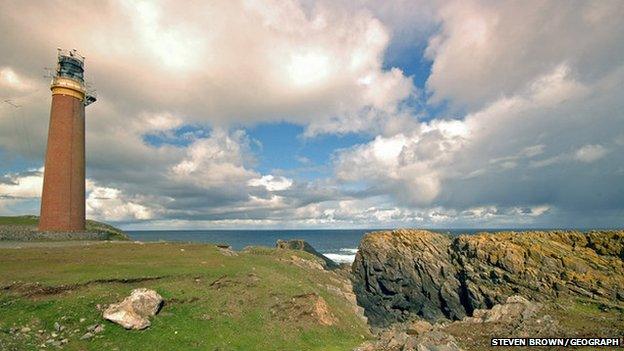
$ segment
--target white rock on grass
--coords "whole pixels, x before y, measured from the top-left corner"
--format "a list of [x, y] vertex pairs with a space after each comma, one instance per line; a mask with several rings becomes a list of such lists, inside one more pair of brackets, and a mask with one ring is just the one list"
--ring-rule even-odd
[[146, 328], [151, 325], [149, 318], [155, 315], [159, 310], [163, 301], [162, 297], [154, 290], [140, 288], [132, 291], [131, 295], [126, 298], [120, 303], [110, 305], [103, 313], [103, 318], [120, 325], [127, 329], [141, 330]]

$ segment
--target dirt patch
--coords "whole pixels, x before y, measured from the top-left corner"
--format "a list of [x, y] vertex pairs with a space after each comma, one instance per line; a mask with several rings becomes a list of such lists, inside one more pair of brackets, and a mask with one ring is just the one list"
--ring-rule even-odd
[[229, 279], [227, 275], [223, 275], [214, 281], [209, 284], [209, 287], [214, 289], [219, 290], [222, 288], [239, 285], [238, 284], [237, 280]]
[[300, 323], [306, 325], [321, 324], [319, 325], [331, 326], [336, 323], [336, 319], [331, 312], [329, 307], [325, 300], [316, 293], [310, 293], [293, 296], [285, 301], [279, 302], [271, 308], [272, 315], [277, 319], [283, 321], [288, 321]]
[[97, 284], [111, 284], [115, 283], [130, 284], [158, 280], [168, 277], [169, 276], [158, 276], [154, 277], [141, 277], [133, 278], [111, 279], [102, 279], [92, 280], [84, 283], [53, 286], [44, 285], [39, 283], [30, 283], [16, 282], [0, 288], [0, 290], [18, 295], [22, 297], [28, 297], [32, 298], [50, 296], [60, 294], [64, 292], [77, 290], [89, 286]]
[[261, 279], [257, 275], [253, 273], [249, 273], [249, 274], [241, 278], [231, 278], [226, 275], [220, 277], [214, 281], [209, 284], [209, 287], [213, 289], [220, 290], [223, 288], [234, 287], [238, 286], [243, 285], [248, 288], [255, 287]]

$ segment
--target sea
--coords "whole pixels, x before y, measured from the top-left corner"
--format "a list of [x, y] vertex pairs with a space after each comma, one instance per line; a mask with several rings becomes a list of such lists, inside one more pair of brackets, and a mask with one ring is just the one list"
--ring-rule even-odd
[[[247, 246], [263, 246], [274, 247], [278, 239], [302, 239], [306, 241], [322, 254], [338, 263], [352, 263], [357, 252], [358, 246], [364, 234], [378, 230], [376, 229], [351, 229], [347, 230], [190, 230], [126, 231], [132, 240], [145, 242], [166, 241], [224, 244], [230, 245], [235, 250], [240, 250]], [[472, 234], [483, 231], [496, 232], [505, 229], [431, 229], [429, 230], [452, 235], [467, 234]]]

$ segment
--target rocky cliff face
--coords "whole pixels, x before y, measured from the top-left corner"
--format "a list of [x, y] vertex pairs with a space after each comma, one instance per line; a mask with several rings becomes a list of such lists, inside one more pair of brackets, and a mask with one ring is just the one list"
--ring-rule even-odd
[[624, 301], [624, 231], [594, 231], [587, 233], [572, 231], [485, 233], [452, 237], [427, 231], [415, 230], [396, 230], [369, 234], [364, 237], [352, 268], [354, 287], [358, 302], [365, 309], [366, 315], [373, 326], [384, 326], [418, 317], [433, 321], [446, 318], [456, 320], [472, 315], [475, 310], [490, 308], [505, 301], [509, 296], [518, 294], [537, 300], [550, 298], [565, 294]]

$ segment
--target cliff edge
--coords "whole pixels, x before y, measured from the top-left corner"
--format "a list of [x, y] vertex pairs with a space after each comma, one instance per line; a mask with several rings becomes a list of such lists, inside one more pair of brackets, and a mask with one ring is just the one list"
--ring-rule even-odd
[[624, 301], [624, 231], [547, 231], [484, 233], [454, 237], [423, 230], [394, 230], [367, 234], [362, 240], [352, 268], [354, 289], [359, 305], [363, 307], [371, 325], [381, 327], [419, 317], [433, 322], [443, 319], [460, 320], [479, 309], [488, 309], [503, 303], [512, 295], [521, 295], [537, 301], [563, 296], [582, 296], [619, 302]]

